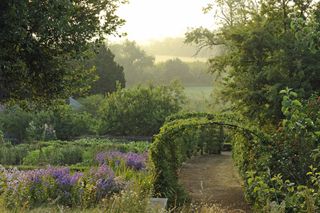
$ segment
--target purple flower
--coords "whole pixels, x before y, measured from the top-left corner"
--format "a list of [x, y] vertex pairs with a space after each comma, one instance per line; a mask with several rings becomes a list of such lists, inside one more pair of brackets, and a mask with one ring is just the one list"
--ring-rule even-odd
[[90, 171], [90, 176], [95, 179], [103, 178], [107, 178], [111, 177], [114, 178], [114, 173], [110, 168], [110, 167], [105, 164], [100, 165], [98, 168], [92, 168]]
[[83, 175], [83, 173], [77, 172], [72, 176], [71, 176], [70, 180], [70, 184], [73, 185], [75, 185]]
[[101, 152], [97, 154], [96, 157], [96, 162], [97, 160], [99, 164], [101, 164], [105, 163], [106, 153], [105, 152]]
[[114, 162], [114, 163], [116, 166], [120, 164], [120, 161], [123, 161], [126, 165], [128, 167], [137, 170], [141, 170], [146, 168], [147, 154], [148, 153], [140, 154], [139, 154], [131, 152], [125, 153], [117, 151], [112, 151], [108, 152], [101, 152], [97, 154], [96, 159], [99, 163], [99, 164], [103, 164], [107, 162]]
[[146, 166], [146, 156], [140, 154], [132, 153], [127, 153], [126, 160], [126, 165], [131, 168], [138, 170], [144, 169]]
[[114, 178], [115, 178], [114, 172], [110, 169], [110, 167], [105, 164], [103, 164], [98, 167], [99, 168], [93, 168], [90, 170], [90, 174], [91, 180], [90, 178], [91, 183], [95, 185], [96, 187], [96, 195], [98, 199], [100, 199], [113, 192], [114, 189], [117, 188], [117, 184]]
[[[73, 205], [74, 203], [81, 203], [82, 195], [88, 190], [94, 190], [95, 196], [94, 202], [96, 202], [108, 195], [119, 189], [119, 185], [115, 179], [115, 174], [105, 163], [96, 168], [92, 168], [89, 172], [84, 174], [80, 172], [71, 173], [69, 168], [59, 168], [49, 167], [45, 169], [40, 169], [25, 171], [20, 171], [16, 169], [4, 169], [0, 167], [0, 182], [4, 183], [5, 187], [0, 189], [1, 190], [5, 190], [5, 194], [12, 200], [13, 205], [19, 205], [26, 202], [35, 203], [43, 202], [49, 200], [57, 200], [58, 203], [65, 205]], [[22, 198], [25, 200], [20, 200], [21, 196], [18, 196], [22, 193], [27, 193], [25, 197]], [[88, 184], [85, 183], [90, 183], [93, 188], [87, 188]]]

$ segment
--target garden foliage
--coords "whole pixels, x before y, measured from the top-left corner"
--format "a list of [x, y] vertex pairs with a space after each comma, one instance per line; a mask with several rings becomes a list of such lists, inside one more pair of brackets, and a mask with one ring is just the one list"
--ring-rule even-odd
[[105, 152], [109, 150], [116, 150], [122, 152], [127, 152], [142, 153], [148, 150], [149, 144], [148, 142], [132, 142], [103, 139], [81, 139], [74, 141], [56, 141], [39, 142], [28, 144], [13, 145], [8, 142], [1, 144], [0, 155], [0, 164], [8, 166], [11, 165], [39, 166], [52, 165], [58, 166], [73, 165], [75, 164], [85, 166], [96, 165], [95, 157], [98, 153]]
[[64, 99], [72, 95], [82, 93], [90, 88], [89, 86], [93, 79], [93, 69], [85, 67], [82, 64], [84, 59], [88, 58], [88, 53], [92, 46], [96, 44], [102, 44], [106, 35], [116, 34], [118, 27], [125, 22], [117, 16], [116, 10], [125, 1], [111, 0], [90, 0], [68, 1], [63, 0], [47, 1], [36, 0], [30, 1], [15, 1], [1, 1], [0, 8], [0, 23], [1, 27], [0, 38], [1, 53], [0, 58], [1, 75], [0, 82], [0, 102], [3, 103], [13, 100], [33, 101], [37, 102], [41, 101], [41, 105], [46, 104], [60, 98]]
[[23, 110], [17, 106], [7, 108], [2, 112], [0, 112], [0, 128], [4, 133], [5, 137], [9, 139], [16, 144], [36, 140], [45, 140], [62, 139], [60, 140], [72, 139], [79, 136], [95, 134], [97, 127], [97, 123], [89, 113], [76, 111], [67, 105], [59, 105], [48, 109], [36, 112]]
[[256, 210], [286, 212], [317, 212], [320, 210], [319, 189], [320, 174], [318, 170], [319, 166], [320, 118], [319, 97], [313, 95], [308, 101], [301, 101], [297, 98], [297, 94], [288, 89], [281, 91], [284, 95], [282, 103], [282, 111], [285, 117], [277, 130], [272, 135], [263, 137], [252, 137], [250, 141], [245, 135], [235, 134], [233, 142], [233, 153], [235, 162], [238, 167], [245, 182], [246, 194], [247, 199], [253, 204]]
[[155, 168], [156, 177], [154, 186], [155, 188], [155, 192], [158, 195], [169, 198], [170, 204], [182, 204], [187, 198], [185, 193], [178, 181], [178, 173], [179, 169], [186, 160], [194, 155], [207, 154], [216, 154], [220, 153], [224, 139], [223, 126], [210, 119], [214, 115], [206, 114], [189, 113], [191, 114], [186, 114], [174, 115], [173, 118], [177, 118], [175, 121], [168, 117], [168, 121], [161, 129], [159, 134], [155, 136], [152, 144], [150, 150], [151, 159]]
[[118, 89], [115, 93], [109, 94], [101, 106], [99, 114], [102, 120], [102, 124], [100, 130], [100, 134], [125, 135], [151, 136], [156, 133], [158, 133], [160, 128], [163, 124], [167, 116], [179, 112], [185, 99], [183, 93], [182, 87], [178, 83], [173, 83], [168, 86], [139, 86], [129, 89]]
[[221, 24], [219, 29], [213, 29], [197, 28], [187, 34], [186, 38], [187, 42], [193, 42], [200, 48], [206, 47], [213, 48], [219, 46], [225, 50], [220, 56], [209, 58], [210, 72], [222, 74], [223, 87], [220, 91], [220, 97], [224, 102], [232, 105], [232, 110], [240, 112], [245, 116], [262, 124], [276, 124], [284, 118], [281, 109], [281, 97], [277, 94], [286, 87], [293, 88], [302, 98], [308, 98], [315, 92], [320, 92], [320, 60], [319, 35], [320, 17], [319, 10], [320, 6], [319, 1], [315, 0], [216, 0], [211, 2], [204, 11], [214, 13]]
[[[93, 156], [93, 161], [99, 161], [95, 165], [85, 168], [82, 172], [76, 171], [71, 171], [71, 167], [55, 167], [47, 166], [46, 168], [29, 170], [23, 171], [16, 168], [10, 169], [6, 169], [0, 166], [0, 198], [8, 209], [19, 211], [19, 209], [28, 209], [45, 205], [61, 205], [75, 208], [90, 208], [104, 203], [104, 200], [121, 199], [119, 196], [128, 193], [138, 193], [139, 197], [143, 200], [149, 195], [152, 189], [153, 177], [153, 173], [147, 170], [147, 156], [145, 152], [140, 154], [131, 152], [105, 151], [97, 154], [97, 156]], [[114, 193], [120, 193], [118, 196]]]
[[52, 140], [56, 139], [63, 140], [70, 140], [85, 136], [101, 134], [99, 135], [144, 136], [151, 136], [159, 131], [167, 116], [171, 115], [180, 111], [185, 100], [182, 87], [178, 83], [173, 83], [167, 86], [140, 86], [129, 89], [121, 89], [119, 86], [117, 91], [104, 97], [97, 95], [81, 99], [83, 106], [79, 109], [74, 109], [70, 106], [65, 104], [60, 104], [38, 111], [28, 111], [16, 106], [6, 107], [4, 111], [0, 112], [0, 128], [3, 132], [5, 137], [15, 144], [25, 143], [26, 142]]

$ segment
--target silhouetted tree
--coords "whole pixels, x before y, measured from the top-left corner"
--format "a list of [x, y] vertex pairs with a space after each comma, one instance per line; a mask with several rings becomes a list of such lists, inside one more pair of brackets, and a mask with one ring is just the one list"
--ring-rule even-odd
[[83, 92], [87, 89], [90, 81], [92, 80], [93, 70], [86, 69], [81, 65], [92, 43], [100, 43], [104, 39], [104, 35], [114, 34], [118, 26], [124, 22], [115, 13], [121, 1], [119, 0], [80, 0], [76, 1], [54, 0], [45, 1], [41, 0], [24, 1], [18, 0], [0, 1], [0, 98], [0, 102], [5, 102], [9, 100], [51, 100], [57, 98], [64, 98], [75, 93]]

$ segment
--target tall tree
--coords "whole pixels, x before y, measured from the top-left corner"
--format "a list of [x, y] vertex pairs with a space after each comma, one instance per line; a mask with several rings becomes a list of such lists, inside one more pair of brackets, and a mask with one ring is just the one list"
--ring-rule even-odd
[[46, 1], [40, 0], [9, 0], [11, 1], [0, 1], [0, 97], [0, 102], [5, 102], [9, 100], [45, 100], [68, 96], [88, 89], [88, 80], [92, 79], [92, 70], [88, 70], [81, 66], [83, 59], [87, 57], [87, 51], [93, 43], [99, 43], [103, 41], [104, 36], [116, 33], [116, 28], [124, 22], [114, 13], [120, 4], [125, 0], [80, 0], [76, 1], [64, 0], [50, 0]]
[[98, 75], [98, 79], [92, 84], [90, 92], [92, 94], [104, 94], [115, 91], [117, 88], [117, 82], [123, 87], [125, 87], [125, 79], [123, 69], [124, 68], [114, 61], [115, 56], [114, 55], [105, 45], [102, 45], [99, 49], [98, 53], [95, 57], [90, 63], [96, 67], [96, 70]]
[[121, 44], [114, 44], [110, 46], [110, 48], [115, 55], [115, 61], [124, 67], [124, 71], [126, 79], [127, 84], [129, 85], [133, 85], [138, 83], [143, 82], [143, 76], [146, 76], [142, 74], [142, 73], [146, 71], [146, 70], [154, 65], [154, 60], [156, 59], [152, 56], [147, 55], [147, 53], [143, 50], [133, 41], [128, 41], [128, 40]]
[[[231, 102], [236, 110], [253, 119], [257, 119], [263, 123], [270, 120], [277, 123], [282, 116], [280, 102], [279, 91], [287, 87], [294, 88], [301, 96], [306, 98], [316, 91], [320, 91], [320, 39], [319, 26], [320, 22], [319, 15], [319, 5], [318, 1], [280, 0], [264, 0], [256, 1], [244, 0], [237, 10], [229, 10], [233, 21], [224, 21], [221, 28], [217, 31], [211, 31], [207, 29], [197, 29], [187, 34], [187, 41], [196, 43], [201, 46], [223, 44], [226, 50], [224, 55], [210, 59], [212, 72], [224, 73], [228, 76], [224, 80], [225, 88], [220, 96], [225, 100]], [[219, 0], [220, 6], [227, 9], [231, 0]], [[251, 7], [246, 5], [253, 5], [252, 2], [258, 3]], [[235, 0], [232, 2], [240, 2]]]

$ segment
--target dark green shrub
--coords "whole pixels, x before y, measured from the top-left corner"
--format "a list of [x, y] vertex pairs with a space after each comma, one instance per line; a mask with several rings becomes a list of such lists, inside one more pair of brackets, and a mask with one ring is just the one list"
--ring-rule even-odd
[[98, 113], [100, 105], [103, 103], [104, 97], [103, 95], [99, 94], [95, 95], [93, 95], [85, 97], [86, 98], [81, 98], [78, 100], [82, 105], [83, 106], [79, 109], [82, 111], [84, 111], [94, 116], [95, 117], [99, 117], [99, 113]]
[[74, 110], [69, 106], [58, 106], [60, 107], [56, 107], [53, 111], [53, 119], [52, 121], [55, 132], [56, 130], [56, 135], [58, 139], [63, 140], [68, 140], [72, 139], [76, 137], [95, 134], [96, 130], [96, 120], [89, 114], [85, 112], [81, 112]]
[[30, 124], [28, 128], [29, 137], [35, 140], [52, 140], [57, 138], [61, 140], [69, 140], [78, 137], [82, 136], [95, 134], [96, 122], [94, 118], [89, 114], [85, 112], [81, 112], [73, 109], [67, 105], [60, 105], [46, 111], [41, 111], [36, 113]]
[[32, 120], [27, 128], [27, 132], [29, 140], [45, 141], [52, 140], [56, 139], [56, 130], [54, 129], [53, 122], [54, 115], [52, 111], [48, 110], [49, 111], [41, 111], [34, 113], [34, 116]]
[[89, 113], [77, 111], [66, 105], [59, 105], [45, 111], [32, 112], [26, 111], [18, 107], [8, 107], [5, 111], [0, 113], [0, 125], [6, 137], [10, 139], [15, 144], [35, 140], [52, 140], [57, 138], [63, 140], [69, 140], [77, 137], [96, 134], [98, 123]]
[[3, 132], [6, 138], [9, 138], [14, 144], [18, 144], [23, 142], [23, 141], [27, 140], [28, 137], [27, 130], [28, 127], [30, 122], [32, 121], [33, 115], [32, 113], [24, 111], [20, 107], [16, 106], [12, 107], [10, 107], [6, 108], [3, 112], [0, 112], [0, 125]]
[[150, 136], [158, 132], [160, 127], [164, 122], [167, 116], [176, 113], [181, 110], [181, 106], [184, 101], [184, 98], [181, 85], [172, 84], [169, 86], [154, 86], [150, 85], [146, 87], [140, 86], [130, 89], [119, 89], [115, 92], [108, 95], [100, 109], [100, 115], [102, 120], [102, 124], [100, 130], [101, 134], [128, 135], [148, 135]]
[[27, 155], [29, 151], [34, 149], [34, 147], [28, 144], [23, 144], [15, 145], [15, 146], [9, 143], [10, 142], [7, 142], [0, 144], [1, 148], [0, 149], [0, 164], [5, 165], [18, 165], [22, 164], [23, 160], [23, 158]]
[[[271, 135], [258, 138], [252, 137], [250, 141], [243, 135], [238, 134], [234, 136], [233, 143], [233, 152], [234, 160], [245, 182], [246, 188], [246, 196], [251, 203], [259, 210], [266, 209], [272, 211], [276, 211], [271, 208], [282, 208], [284, 212], [318, 212], [320, 209], [320, 174], [317, 169], [319, 166], [318, 149], [320, 142], [320, 101], [319, 97], [313, 97], [306, 101], [301, 101], [297, 99], [297, 94], [289, 90], [285, 90], [282, 105], [282, 110], [285, 117], [277, 130]], [[313, 208], [315, 211], [308, 211]]]

